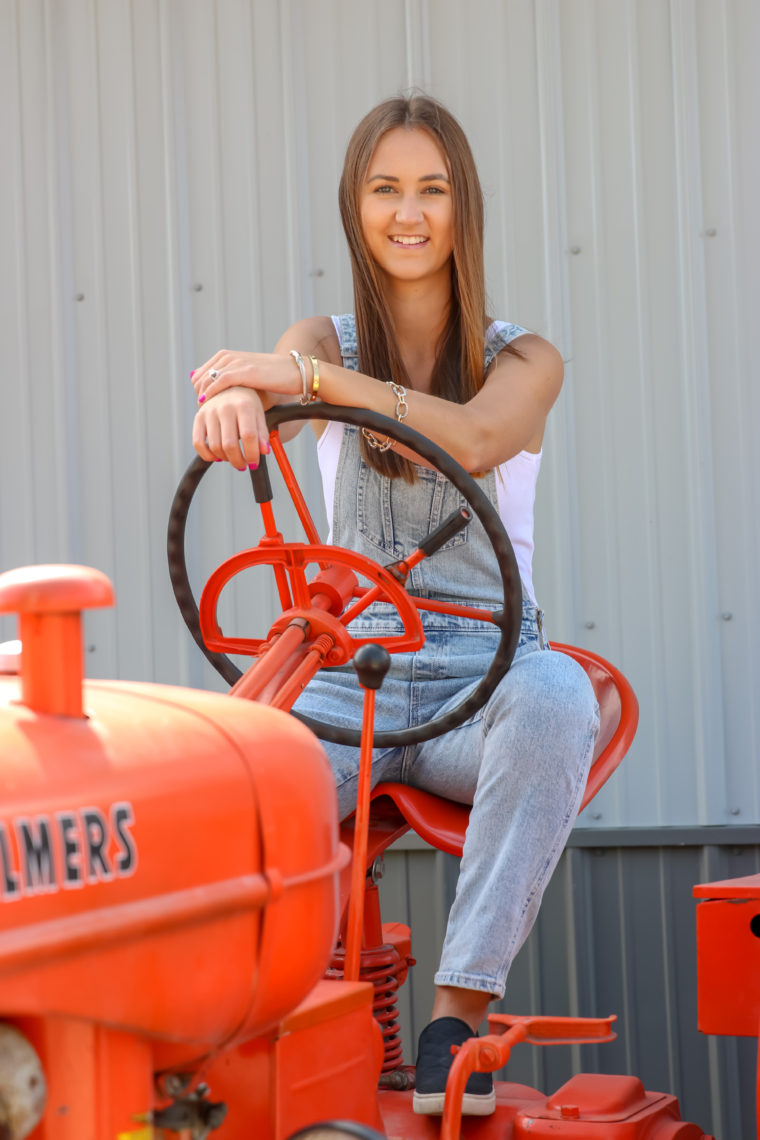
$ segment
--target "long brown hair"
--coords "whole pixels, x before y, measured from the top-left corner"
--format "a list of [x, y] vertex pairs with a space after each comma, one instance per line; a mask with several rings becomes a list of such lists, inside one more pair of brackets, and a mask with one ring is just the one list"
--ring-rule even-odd
[[[409, 386], [409, 379], [400, 355], [377, 266], [368, 249], [361, 226], [360, 200], [371, 158], [381, 137], [393, 128], [422, 129], [430, 134], [445, 156], [452, 189], [454, 237], [451, 263], [452, 299], [445, 327], [437, 347], [430, 392], [457, 403], [466, 403], [482, 386], [484, 378], [484, 333], [487, 325], [483, 245], [484, 217], [483, 194], [472, 152], [461, 125], [445, 107], [428, 95], [414, 94], [387, 99], [368, 113], [356, 127], [347, 148], [339, 189], [339, 205], [352, 263], [359, 369], [370, 375]], [[391, 451], [378, 452], [362, 440], [363, 459], [383, 474], [414, 482], [414, 464]]]

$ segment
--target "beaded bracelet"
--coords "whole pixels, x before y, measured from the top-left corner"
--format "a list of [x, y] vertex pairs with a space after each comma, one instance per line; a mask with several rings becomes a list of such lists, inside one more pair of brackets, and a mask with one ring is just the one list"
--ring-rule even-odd
[[[409, 409], [406, 400], [406, 389], [392, 381], [386, 382], [393, 392], [397, 401], [395, 409], [395, 414], [398, 421], [402, 422], [408, 414]], [[393, 447], [396, 441], [388, 438], [381, 443], [373, 433], [366, 428], [362, 428], [362, 434], [372, 448], [383, 453]]]

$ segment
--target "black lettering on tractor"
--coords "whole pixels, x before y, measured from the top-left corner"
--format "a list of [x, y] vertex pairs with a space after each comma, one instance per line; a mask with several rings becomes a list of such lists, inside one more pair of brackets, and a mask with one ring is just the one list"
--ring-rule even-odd
[[15, 898], [20, 895], [20, 880], [18, 872], [14, 869], [8, 833], [5, 824], [0, 823], [0, 867], [2, 871], [2, 896], [4, 900]]
[[115, 837], [120, 849], [115, 856], [115, 867], [118, 874], [122, 876], [128, 876], [135, 872], [137, 864], [137, 849], [133, 837], [128, 829], [135, 823], [133, 807], [128, 801], [112, 804], [111, 811], [111, 821]]
[[98, 808], [81, 808], [82, 829], [85, 841], [86, 851], [87, 877], [88, 882], [92, 883], [104, 880], [109, 882], [113, 877], [113, 872], [108, 860], [106, 850], [109, 838], [108, 820]]
[[81, 844], [76, 814], [67, 812], [58, 812], [56, 816], [59, 828], [61, 843], [63, 874], [63, 888], [71, 888], [83, 886], [83, 879], [81, 867]]
[[26, 893], [46, 892], [58, 889], [54, 870], [49, 819], [39, 815], [35, 821], [18, 818], [15, 822], [21, 867]]

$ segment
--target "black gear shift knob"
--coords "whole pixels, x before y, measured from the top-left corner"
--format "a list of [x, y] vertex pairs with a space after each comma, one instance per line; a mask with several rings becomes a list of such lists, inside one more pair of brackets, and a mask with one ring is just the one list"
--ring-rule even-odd
[[381, 687], [391, 663], [390, 655], [384, 647], [376, 644], [370, 643], [360, 647], [353, 657], [352, 662], [362, 688], [376, 690]]

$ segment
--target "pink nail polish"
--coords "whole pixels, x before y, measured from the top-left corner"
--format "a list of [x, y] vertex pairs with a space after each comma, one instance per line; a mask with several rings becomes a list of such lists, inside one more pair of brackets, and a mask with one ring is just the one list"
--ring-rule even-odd
[[206, 398], [206, 397], [203, 393], [198, 399], [198, 403], [200, 404], [204, 402]]
[[253, 471], [258, 469], [258, 463], [253, 463], [248, 465], [248, 470], [249, 470]]
[[264, 454], [268, 454], [272, 451], [270, 445], [268, 442], [264, 442], [261, 449]]
[[195, 373], [195, 371], [191, 371], [190, 374], [191, 381]]

